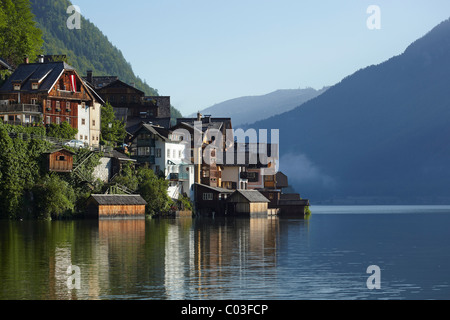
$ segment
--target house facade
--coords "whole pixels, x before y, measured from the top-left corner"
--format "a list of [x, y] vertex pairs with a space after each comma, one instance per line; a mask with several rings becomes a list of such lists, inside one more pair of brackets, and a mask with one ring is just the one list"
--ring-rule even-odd
[[189, 150], [183, 142], [180, 136], [168, 129], [150, 124], [142, 124], [142, 126], [136, 131], [131, 140], [131, 157], [136, 160], [138, 164], [148, 164], [151, 169], [158, 175], [163, 177], [170, 182], [169, 195], [173, 198], [177, 199], [179, 194], [184, 194], [190, 195], [194, 181], [194, 167], [190, 162], [188, 154]]
[[[44, 62], [41, 57], [38, 63], [26, 63], [19, 65], [12, 75], [7, 79], [0, 89], [0, 116], [3, 121], [14, 124], [28, 124], [37, 123], [47, 125], [55, 124], [59, 125], [63, 122], [69, 123], [71, 127], [78, 130], [78, 139], [92, 146], [99, 136], [101, 109], [98, 101], [79, 76], [74, 68], [64, 62]], [[95, 128], [93, 128], [91, 119], [96, 119]], [[95, 137], [91, 136], [96, 131]]]

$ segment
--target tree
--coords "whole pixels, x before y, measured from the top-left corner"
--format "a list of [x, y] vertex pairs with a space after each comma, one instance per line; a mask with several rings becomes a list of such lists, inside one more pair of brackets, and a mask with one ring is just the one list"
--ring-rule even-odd
[[34, 20], [34, 16], [30, 9], [30, 0], [0, 0], [0, 31], [0, 54], [11, 66], [16, 66], [23, 62], [24, 56], [28, 56], [32, 59], [41, 53], [41, 48], [43, 43], [41, 30], [37, 28]]
[[35, 199], [35, 210], [37, 218], [45, 220], [62, 218], [66, 214], [72, 215], [74, 210], [76, 198], [73, 188], [65, 181], [55, 174], [51, 174], [44, 177], [41, 182], [35, 185], [32, 191]]
[[51, 124], [47, 130], [47, 136], [61, 139], [65, 139], [69, 140], [74, 139], [78, 132], [78, 130], [71, 127], [69, 123], [65, 121], [59, 125], [55, 124]]
[[167, 191], [168, 189], [168, 181], [157, 177], [155, 173], [149, 168], [147, 166], [141, 167], [137, 170], [137, 176], [139, 184], [138, 191], [142, 198], [147, 201], [146, 213], [151, 216], [158, 215], [162, 215], [168, 212], [173, 204], [173, 202], [168, 195]]
[[102, 107], [101, 118], [101, 139], [103, 144], [107, 144], [109, 142], [114, 144], [123, 143], [126, 136], [125, 124], [121, 121], [116, 119], [114, 110], [111, 104], [108, 102]]

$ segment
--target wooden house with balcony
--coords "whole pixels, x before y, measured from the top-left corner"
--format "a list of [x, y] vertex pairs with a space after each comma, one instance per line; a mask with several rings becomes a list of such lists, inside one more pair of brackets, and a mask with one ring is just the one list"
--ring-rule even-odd
[[[73, 67], [64, 62], [44, 62], [42, 55], [36, 63], [28, 63], [28, 61], [18, 66], [14, 72], [0, 88], [0, 99], [2, 107], [0, 114], [3, 119], [17, 123], [28, 123], [40, 121], [44, 125], [59, 124], [67, 121], [73, 128], [78, 129], [79, 133], [78, 139], [90, 145], [99, 138], [100, 130], [92, 131], [92, 126], [99, 127], [101, 109], [98, 104], [95, 96], [89, 89]], [[91, 137], [91, 132], [97, 132], [97, 137]]]

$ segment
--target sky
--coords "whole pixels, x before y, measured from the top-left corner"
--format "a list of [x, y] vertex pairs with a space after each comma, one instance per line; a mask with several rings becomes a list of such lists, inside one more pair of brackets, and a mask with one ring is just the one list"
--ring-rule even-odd
[[[281, 89], [293, 89], [311, 87], [317, 89], [333, 85], [362, 68], [383, 62], [402, 53], [413, 42], [424, 35], [439, 23], [450, 18], [450, 1], [446, 0], [279, 0], [192, 0], [188, 1], [176, 0], [72, 0], [73, 5], [78, 5], [83, 16], [95, 24], [122, 53], [137, 75], [164, 96], [171, 96], [171, 103], [186, 116], [221, 102], [243, 96], [262, 95]], [[367, 10], [374, 4], [380, 11]]]

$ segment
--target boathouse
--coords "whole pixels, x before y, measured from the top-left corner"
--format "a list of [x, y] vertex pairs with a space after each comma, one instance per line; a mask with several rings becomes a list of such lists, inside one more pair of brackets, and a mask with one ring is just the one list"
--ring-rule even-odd
[[98, 219], [145, 219], [145, 210], [147, 203], [140, 195], [92, 195], [87, 204], [87, 213], [89, 218]]
[[268, 204], [271, 202], [265, 197], [257, 190], [236, 190], [228, 199], [227, 210], [227, 214], [231, 215], [250, 214], [259, 214], [257, 213], [268, 214]]
[[226, 211], [228, 197], [234, 192], [231, 190], [195, 183], [194, 186], [194, 192], [195, 202], [194, 200], [195, 211], [197, 215], [209, 216], [210, 215], [225, 215]]
[[73, 171], [73, 157], [75, 153], [69, 150], [65, 149], [58, 149], [56, 150], [50, 151], [45, 154], [46, 158], [46, 162], [48, 171], [51, 172], [67, 173]]

